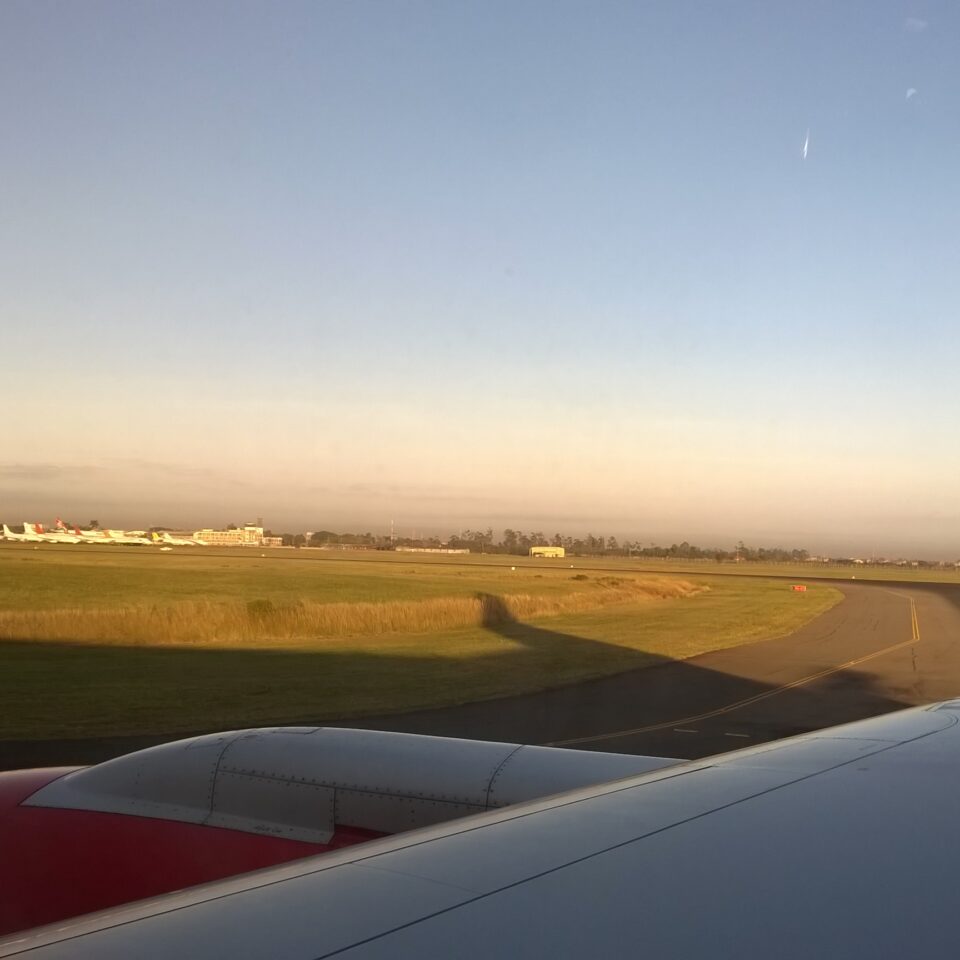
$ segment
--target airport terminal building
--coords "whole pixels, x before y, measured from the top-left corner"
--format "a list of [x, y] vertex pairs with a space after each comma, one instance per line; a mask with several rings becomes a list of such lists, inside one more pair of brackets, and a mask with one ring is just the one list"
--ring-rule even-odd
[[264, 531], [262, 526], [248, 524], [240, 528], [220, 530], [210, 529], [209, 528], [196, 531], [194, 537], [209, 545], [230, 546], [263, 546]]

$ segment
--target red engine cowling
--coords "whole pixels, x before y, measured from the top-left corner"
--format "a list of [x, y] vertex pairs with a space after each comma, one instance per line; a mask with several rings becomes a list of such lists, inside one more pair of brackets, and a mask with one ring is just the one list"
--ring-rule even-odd
[[105, 812], [20, 805], [29, 796], [74, 768], [61, 768], [0, 773], [0, 925], [0, 936], [175, 890], [347, 846], [383, 835], [375, 831], [339, 827], [327, 844], [311, 843], [183, 822]]
[[64, 768], [0, 774], [1, 935], [374, 839], [555, 793], [673, 765], [675, 760], [337, 728], [278, 728], [214, 734], [161, 745], [86, 768]]

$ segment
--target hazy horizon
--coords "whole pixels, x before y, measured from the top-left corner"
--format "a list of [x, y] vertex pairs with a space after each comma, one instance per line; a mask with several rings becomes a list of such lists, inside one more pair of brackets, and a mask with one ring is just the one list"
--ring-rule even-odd
[[201, 527], [262, 517], [272, 529], [415, 530], [446, 536], [464, 526], [722, 545], [805, 547], [811, 552], [960, 557], [960, 449], [949, 441], [960, 416], [960, 344], [953, 319], [960, 292], [958, 69], [959, 9], [947, 2], [732, 4], [340, 2], [61, 5], [9, 0], [0, 9], [0, 115], [9, 134], [0, 157], [0, 311], [4, 315], [0, 516], [7, 521], [98, 518], [104, 525]]
[[[915, 536], [896, 539], [871, 532], [871, 516], [846, 514], [834, 534], [812, 535], [800, 516], [794, 526], [758, 523], [755, 510], [721, 522], [709, 512], [695, 518], [636, 513], [633, 517], [586, 510], [580, 513], [510, 511], [507, 500], [497, 507], [491, 499], [489, 512], [457, 513], [439, 497], [432, 499], [428, 493], [397, 490], [374, 500], [396, 506], [396, 512], [363, 509], [370, 499], [360, 491], [353, 506], [338, 510], [320, 506], [314, 509], [295, 509], [238, 492], [230, 499], [187, 495], [187, 489], [203, 488], [203, 481], [195, 474], [184, 481], [184, 499], [161, 499], [146, 503], [92, 495], [77, 497], [66, 484], [61, 496], [38, 498], [25, 490], [4, 501], [23, 504], [19, 512], [8, 509], [0, 519], [9, 524], [38, 521], [50, 527], [57, 516], [82, 525], [95, 518], [102, 526], [136, 529], [158, 526], [189, 530], [240, 524], [262, 516], [265, 526], [277, 533], [301, 533], [306, 530], [332, 530], [339, 533], [389, 534], [392, 526], [398, 537], [439, 537], [443, 539], [464, 530], [492, 530], [497, 541], [507, 527], [528, 533], [538, 531], [546, 535], [583, 536], [587, 534], [664, 545], [686, 541], [697, 546], [731, 548], [741, 539], [749, 546], [808, 549], [812, 555], [900, 557], [952, 560], [960, 557], [952, 534], [936, 535], [945, 524], [960, 520], [931, 514], [895, 518], [916, 531]], [[140, 467], [149, 473], [150, 464]]]

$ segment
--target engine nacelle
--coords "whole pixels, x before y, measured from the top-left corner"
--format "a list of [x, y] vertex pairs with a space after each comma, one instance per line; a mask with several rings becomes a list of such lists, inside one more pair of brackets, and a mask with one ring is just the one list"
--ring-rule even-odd
[[64, 775], [33, 794], [23, 805], [106, 812], [179, 821], [321, 844], [328, 843], [338, 825], [391, 834], [677, 764], [677, 760], [363, 730], [323, 727], [258, 729], [204, 736], [157, 746]]

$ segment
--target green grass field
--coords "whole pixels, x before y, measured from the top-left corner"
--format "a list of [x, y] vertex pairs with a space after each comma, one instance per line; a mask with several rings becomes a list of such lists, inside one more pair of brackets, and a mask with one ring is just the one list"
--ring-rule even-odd
[[[299, 721], [316, 721], [458, 703], [536, 690], [788, 633], [840, 600], [839, 592], [824, 584], [795, 595], [783, 581], [734, 577], [646, 574], [623, 563], [596, 568], [578, 559], [552, 566], [497, 557], [490, 565], [474, 558], [380, 555], [377, 562], [321, 552], [267, 551], [266, 555], [184, 549], [164, 554], [147, 549], [49, 547], [38, 549], [0, 547], [0, 622], [32, 624], [41, 633], [0, 642], [0, 739], [39, 739], [182, 732]], [[84, 626], [100, 617], [129, 619], [147, 610], [230, 611], [255, 625], [232, 639], [209, 635], [153, 637], [148, 632], [100, 643]], [[274, 612], [295, 618], [326, 606], [344, 614], [323, 632], [279, 634]], [[77, 634], [54, 643], [42, 635], [43, 624], [64, 623]], [[383, 622], [403, 627], [369, 630], [371, 612], [390, 614]], [[425, 611], [433, 629], [416, 629]]]
[[280, 550], [246, 551], [238, 549], [180, 548], [166, 554], [149, 547], [137, 548], [48, 545], [35, 549], [0, 545], [0, 609], [98, 608], [137, 603], [166, 603], [185, 600], [247, 600], [263, 598], [279, 603], [309, 600], [320, 602], [375, 602], [472, 595], [479, 591], [515, 590], [519, 581], [525, 593], [562, 593], [568, 589], [569, 567], [511, 573], [508, 563], [495, 568], [459, 563], [413, 560], [414, 555], [379, 553], [376, 564], [329, 552]]

